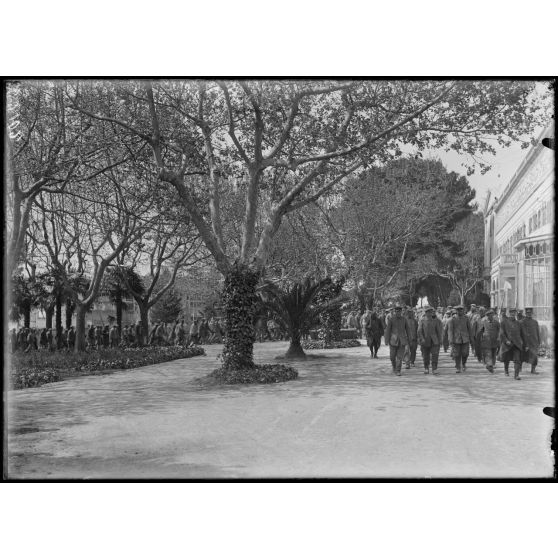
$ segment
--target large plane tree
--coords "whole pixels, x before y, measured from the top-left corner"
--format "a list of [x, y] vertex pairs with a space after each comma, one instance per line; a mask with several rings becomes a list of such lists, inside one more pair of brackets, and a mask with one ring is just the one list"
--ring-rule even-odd
[[[223, 355], [225, 368], [251, 367], [253, 343], [252, 321], [256, 287], [283, 217], [340, 187], [344, 179], [363, 169], [399, 157], [403, 146], [409, 149], [445, 148], [470, 155], [470, 170], [487, 168], [480, 155], [530, 135], [546, 116], [540, 100], [533, 95], [535, 83], [523, 81], [304, 81], [294, 80], [272, 81], [166, 81], [146, 82], [73, 82], [67, 89], [66, 105], [91, 119], [91, 123], [111, 123], [132, 141], [139, 139], [149, 148], [157, 177], [175, 189], [221, 273], [225, 276], [227, 330]], [[239, 246], [228, 244], [224, 229], [223, 200], [232, 196], [240, 200], [242, 237]]]

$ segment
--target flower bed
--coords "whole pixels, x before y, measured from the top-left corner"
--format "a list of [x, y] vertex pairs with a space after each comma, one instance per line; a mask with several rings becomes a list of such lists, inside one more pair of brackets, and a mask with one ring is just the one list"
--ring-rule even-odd
[[346, 339], [342, 341], [334, 341], [328, 346], [324, 346], [323, 341], [317, 341], [313, 340], [307, 341], [303, 341], [301, 344], [304, 350], [329, 349], [334, 349], [349, 348], [358, 347], [362, 346], [358, 339]]
[[290, 366], [281, 364], [266, 364], [262, 365], [256, 365], [252, 368], [237, 370], [228, 370], [221, 368], [215, 370], [207, 376], [207, 381], [204, 383], [225, 384], [242, 384], [265, 383], [277, 383], [292, 380], [297, 378], [298, 374], [297, 370]]
[[12, 354], [10, 385], [15, 389], [40, 386], [45, 383], [61, 380], [68, 377], [101, 373], [111, 370], [134, 368], [173, 360], [203, 355], [205, 351], [202, 347], [196, 346], [187, 348], [179, 346], [171, 347], [155, 347], [104, 349], [98, 351], [78, 353], [58, 352], [36, 352], [24, 354]]

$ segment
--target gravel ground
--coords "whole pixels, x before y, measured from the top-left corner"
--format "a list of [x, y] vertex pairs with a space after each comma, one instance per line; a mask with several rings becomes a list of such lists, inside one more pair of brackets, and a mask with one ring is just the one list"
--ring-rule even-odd
[[[8, 393], [8, 476], [13, 479], [104, 478], [427, 478], [446, 477], [475, 478], [552, 477], [553, 459], [549, 440], [554, 421], [542, 413], [542, 407], [554, 404], [553, 361], [542, 361], [538, 377], [524, 371], [520, 382], [504, 376], [501, 363], [492, 376], [473, 358], [466, 374], [457, 375], [447, 354], [441, 354], [440, 377], [424, 376], [419, 351], [416, 368], [405, 370], [400, 378], [392, 375], [387, 348], [382, 346], [378, 359], [370, 359], [367, 347], [309, 352], [314, 357], [296, 364], [300, 377], [295, 381], [270, 385], [201, 387], [194, 381], [218, 366], [219, 345], [206, 346], [207, 355], [99, 376], [74, 378], [44, 386]], [[256, 362], [271, 362], [286, 351], [287, 342], [255, 344]]]

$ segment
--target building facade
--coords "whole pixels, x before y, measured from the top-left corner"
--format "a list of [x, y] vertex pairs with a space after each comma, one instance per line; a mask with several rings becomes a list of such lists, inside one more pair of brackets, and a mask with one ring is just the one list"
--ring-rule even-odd
[[554, 286], [553, 266], [554, 262], [554, 151], [543, 146], [541, 140], [546, 137], [554, 137], [554, 125], [543, 131], [536, 145], [532, 146], [511, 180], [500, 194], [485, 211], [485, 290], [490, 293], [492, 307], [514, 307], [518, 308], [533, 307], [535, 319], [547, 326], [549, 334], [553, 323]]

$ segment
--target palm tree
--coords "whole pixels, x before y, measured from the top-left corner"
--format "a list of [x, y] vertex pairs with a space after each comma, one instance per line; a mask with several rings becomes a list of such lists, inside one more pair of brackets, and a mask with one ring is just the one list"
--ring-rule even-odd
[[294, 283], [290, 288], [283, 289], [271, 282], [264, 283], [259, 289], [259, 295], [266, 307], [285, 328], [290, 335], [290, 344], [284, 358], [291, 359], [306, 359], [301, 343], [301, 338], [303, 334], [308, 332], [312, 326], [318, 323], [320, 313], [325, 307], [315, 302], [315, 298], [322, 289], [331, 284], [331, 278], [322, 279], [317, 281], [308, 277], [301, 282]]

